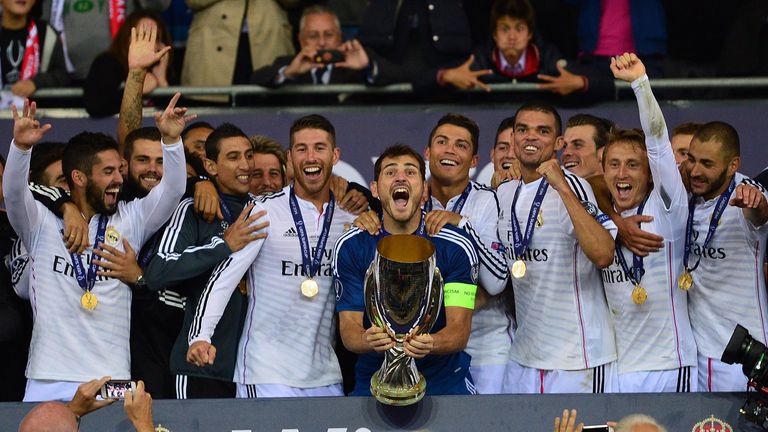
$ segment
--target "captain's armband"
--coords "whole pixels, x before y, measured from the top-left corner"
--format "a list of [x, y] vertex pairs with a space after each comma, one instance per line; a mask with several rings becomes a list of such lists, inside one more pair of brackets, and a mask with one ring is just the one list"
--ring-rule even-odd
[[477, 286], [473, 284], [453, 282], [450, 283], [446, 283], [444, 287], [444, 305], [447, 307], [455, 306], [470, 309], [474, 309]]

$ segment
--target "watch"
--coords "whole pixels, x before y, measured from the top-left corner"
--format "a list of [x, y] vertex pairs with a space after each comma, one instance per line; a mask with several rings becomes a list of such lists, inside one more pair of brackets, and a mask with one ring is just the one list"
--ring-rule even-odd
[[136, 281], [135, 285], [141, 288], [146, 288], [147, 284], [143, 274], [139, 275]]

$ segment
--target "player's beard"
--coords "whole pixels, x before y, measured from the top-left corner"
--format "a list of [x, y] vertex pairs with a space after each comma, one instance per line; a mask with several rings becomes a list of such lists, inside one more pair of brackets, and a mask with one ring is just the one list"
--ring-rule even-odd
[[721, 174], [710, 183], [709, 189], [700, 195], [705, 196], [713, 193], [717, 191], [725, 184], [728, 179], [728, 173], [727, 169], [724, 169]]
[[109, 216], [115, 213], [117, 209], [117, 203], [113, 206], [109, 207], [104, 203], [104, 196], [106, 188], [100, 190], [93, 181], [89, 181], [86, 186], [86, 201], [90, 207], [94, 210], [95, 213]]

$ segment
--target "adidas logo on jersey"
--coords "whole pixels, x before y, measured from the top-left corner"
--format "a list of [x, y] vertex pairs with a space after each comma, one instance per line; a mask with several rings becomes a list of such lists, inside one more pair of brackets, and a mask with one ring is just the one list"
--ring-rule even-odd
[[283, 235], [283, 237], [298, 237], [297, 231], [296, 231], [295, 227], [290, 227]]

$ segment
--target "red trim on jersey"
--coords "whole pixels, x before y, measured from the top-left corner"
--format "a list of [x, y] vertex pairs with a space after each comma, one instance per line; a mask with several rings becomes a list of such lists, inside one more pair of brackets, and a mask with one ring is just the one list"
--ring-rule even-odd
[[544, 394], [544, 383], [545, 371], [540, 369], [539, 371], [540, 375], [540, 393], [543, 394]]
[[678, 358], [679, 366], [681, 369], [683, 366], [680, 351], [680, 344], [677, 324], [676, 319], [674, 296], [676, 288], [676, 278], [673, 278], [673, 271], [671, 266], [672, 262], [672, 243], [668, 242], [666, 249], [667, 249], [667, 261], [668, 281], [669, 285], [672, 310], [672, 315], [675, 334], [676, 350]]
[[579, 323], [579, 328], [582, 340], [582, 349], [585, 365], [584, 369], [588, 369], [590, 368], [587, 354], [586, 339], [580, 299], [580, 287], [578, 271], [578, 243], [574, 247], [574, 252], [573, 267], [576, 295], [577, 308]]

